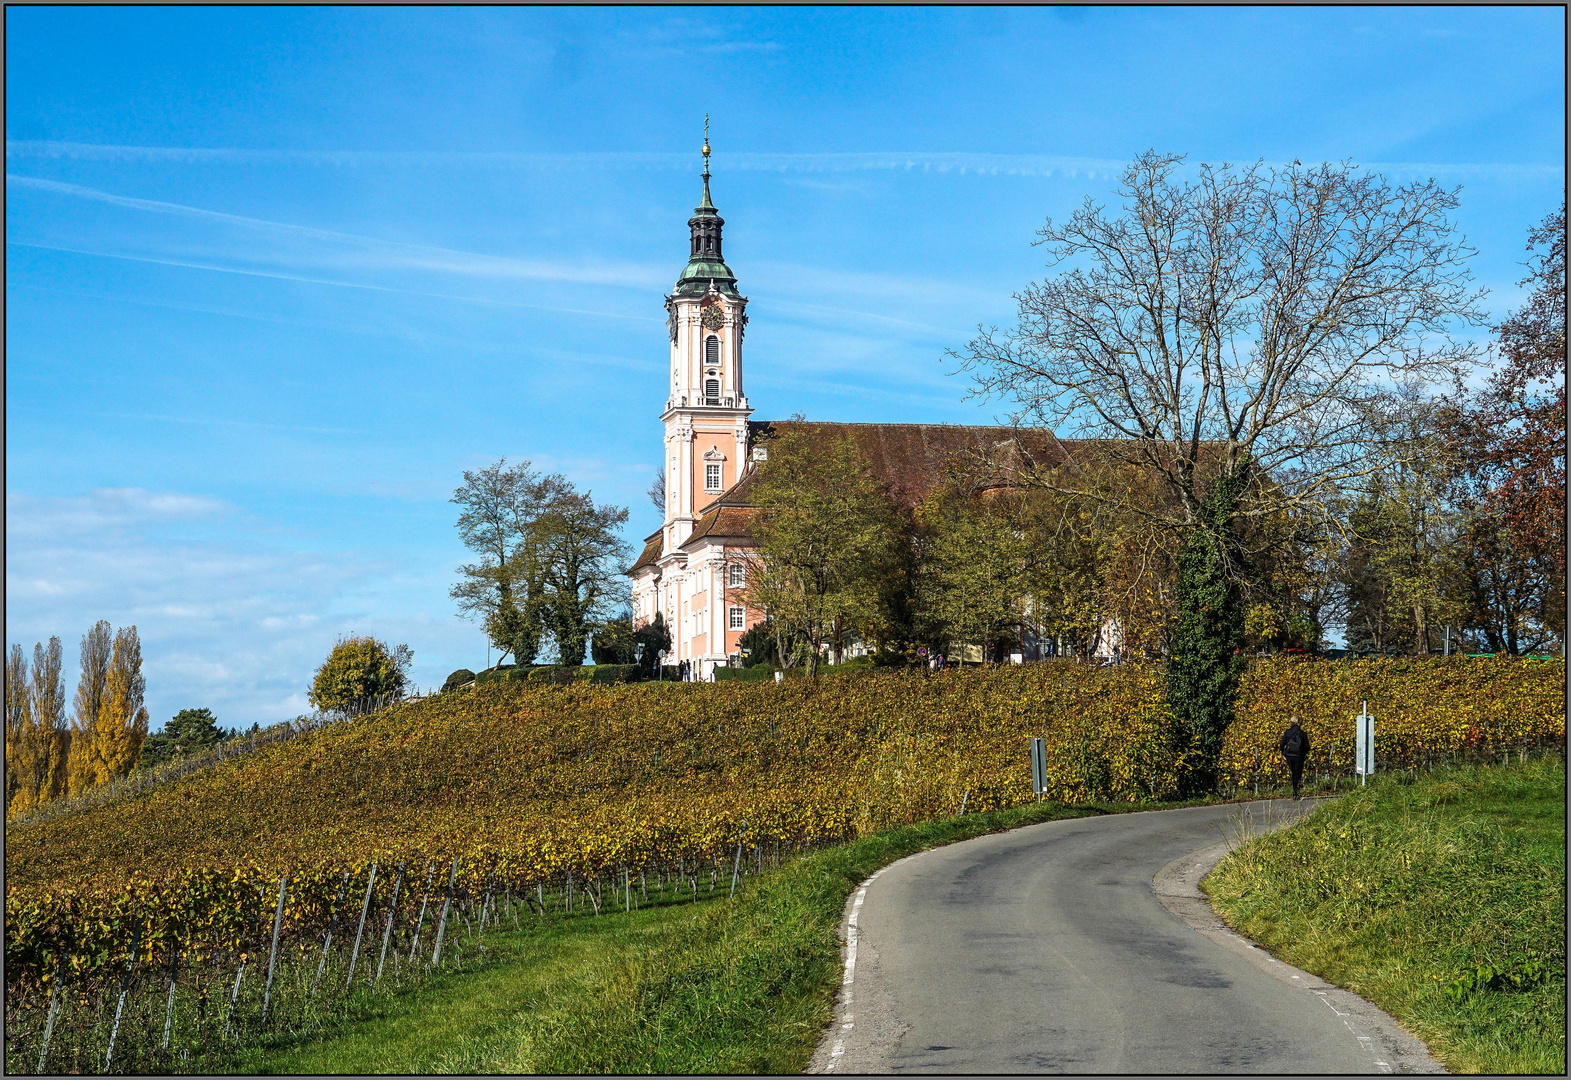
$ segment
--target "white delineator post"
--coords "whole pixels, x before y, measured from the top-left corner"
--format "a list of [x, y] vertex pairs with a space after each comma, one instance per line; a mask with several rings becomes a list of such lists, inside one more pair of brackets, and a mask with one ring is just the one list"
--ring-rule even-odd
[[1361, 714], [1356, 718], [1355, 755], [1355, 771], [1361, 778], [1361, 787], [1367, 783], [1367, 776], [1375, 772], [1375, 750], [1374, 717], [1368, 713], [1367, 701], [1363, 701]]

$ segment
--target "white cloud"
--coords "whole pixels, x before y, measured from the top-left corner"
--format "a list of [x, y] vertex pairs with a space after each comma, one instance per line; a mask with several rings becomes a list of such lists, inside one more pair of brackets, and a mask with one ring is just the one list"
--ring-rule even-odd
[[[338, 635], [359, 631], [416, 647], [415, 681], [429, 687], [466, 659], [472, 668], [485, 657], [480, 633], [451, 616], [442, 580], [411, 580], [402, 559], [367, 552], [302, 550], [262, 546], [254, 535], [281, 530], [258, 528], [234, 507], [201, 495], [105, 488], [83, 496], [53, 497], [7, 494], [6, 624], [8, 640], [27, 644], [59, 634], [74, 674], [77, 639], [100, 617], [117, 626], [137, 625], [143, 646], [149, 710], [154, 729], [181, 707], [211, 707], [226, 726], [274, 722], [305, 710], [304, 687]], [[166, 532], [195, 524], [229, 534], [201, 539], [170, 537]]]
[[[583, 262], [562, 263], [506, 257], [403, 242], [226, 213], [186, 205], [119, 195], [80, 185], [6, 173], [7, 186], [103, 204], [137, 212], [180, 217], [217, 231], [184, 236], [178, 241], [187, 251], [170, 251], [171, 239], [159, 235], [160, 252], [122, 248], [119, 254], [132, 258], [155, 254], [184, 265], [206, 263], [199, 268], [259, 272], [256, 267], [307, 267], [344, 272], [420, 272], [496, 281], [540, 281], [650, 289], [663, 285], [669, 275], [665, 268]], [[101, 246], [94, 254], [117, 254]], [[227, 259], [227, 264], [210, 264], [213, 258]], [[12, 241], [32, 245], [33, 240]]]
[[166, 492], [150, 492], [140, 488], [99, 488], [84, 496], [57, 498], [41, 498], [10, 492], [6, 494], [6, 527], [8, 550], [13, 540], [43, 539], [52, 540], [89, 534], [105, 529], [156, 522], [186, 521], [217, 516], [234, 510], [229, 504], [208, 497]]

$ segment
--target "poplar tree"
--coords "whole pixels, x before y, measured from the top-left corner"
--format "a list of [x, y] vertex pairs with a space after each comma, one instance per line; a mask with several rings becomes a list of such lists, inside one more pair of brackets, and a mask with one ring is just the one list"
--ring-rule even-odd
[[31, 723], [31, 712], [27, 681], [27, 661], [21, 645], [14, 642], [7, 653], [4, 676], [4, 698], [6, 733], [5, 760], [6, 769], [5, 802], [7, 817], [12, 813], [12, 809], [24, 787], [23, 777], [26, 739]]
[[69, 794], [76, 795], [94, 786], [102, 773], [100, 748], [97, 739], [98, 722], [105, 697], [112, 651], [112, 627], [107, 621], [101, 620], [82, 638], [80, 656], [80, 675], [73, 702], [73, 711], [70, 722], [70, 746], [67, 765]]
[[66, 757], [70, 739], [66, 718], [62, 644], [58, 636], [51, 636], [47, 644], [35, 643], [29, 691], [32, 725], [29, 745], [30, 799], [33, 806], [49, 801], [63, 794], [66, 787]]
[[119, 629], [115, 635], [95, 737], [99, 749], [96, 755], [99, 771], [98, 783], [106, 783], [129, 774], [136, 763], [148, 730], [148, 714], [144, 704], [145, 680], [141, 670], [142, 658], [137, 628], [133, 625]]

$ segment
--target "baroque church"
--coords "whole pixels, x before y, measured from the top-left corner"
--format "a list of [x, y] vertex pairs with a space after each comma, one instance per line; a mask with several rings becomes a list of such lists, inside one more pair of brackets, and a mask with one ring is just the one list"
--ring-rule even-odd
[[[988, 451], [1015, 446], [1020, 433], [1003, 427], [903, 424], [837, 424], [800, 421], [756, 421], [743, 387], [743, 352], [748, 302], [723, 256], [723, 219], [710, 198], [709, 145], [705, 139], [702, 199], [689, 220], [690, 257], [666, 301], [671, 358], [669, 392], [663, 407], [665, 507], [662, 529], [646, 538], [641, 554], [627, 573], [632, 580], [634, 626], [643, 627], [660, 614], [674, 643], [666, 664], [689, 661], [697, 679], [709, 680], [715, 667], [740, 662], [740, 637], [764, 617], [741, 600], [756, 547], [751, 534], [757, 511], [750, 498], [758, 464], [767, 460], [767, 439], [790, 428], [807, 428], [810, 436], [853, 436], [875, 475], [895, 499], [914, 507], [941, 481], [949, 458], [970, 449]], [[1052, 459], [1063, 451], [1051, 442], [1031, 449], [1037, 461]]]

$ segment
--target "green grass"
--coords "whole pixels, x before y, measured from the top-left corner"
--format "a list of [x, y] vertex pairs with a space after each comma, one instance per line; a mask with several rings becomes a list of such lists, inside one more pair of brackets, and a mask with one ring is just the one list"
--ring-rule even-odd
[[1229, 923], [1286, 960], [1373, 1001], [1421, 1038], [1450, 1070], [1459, 1072], [1564, 1074], [1566, 1067], [1566, 772], [1559, 759], [1508, 766], [1474, 766], [1421, 777], [1387, 776], [1318, 810], [1301, 826], [1255, 839], [1223, 862], [1204, 884], [1213, 904]]
[[745, 878], [734, 900], [727, 899], [723, 880], [711, 899], [701, 884], [699, 902], [653, 904], [630, 913], [529, 917], [522, 930], [486, 931], [484, 956], [465, 944], [462, 970], [433, 972], [404, 987], [351, 997], [333, 1017], [319, 1017], [224, 1056], [188, 1060], [183, 1071], [259, 1073], [789, 1073], [803, 1070], [831, 1016], [841, 971], [837, 930], [848, 893], [877, 869], [910, 853], [996, 831], [1048, 820], [1151, 808], [1131, 803], [1071, 807], [1047, 803], [895, 829], [792, 859], [759, 877]]

